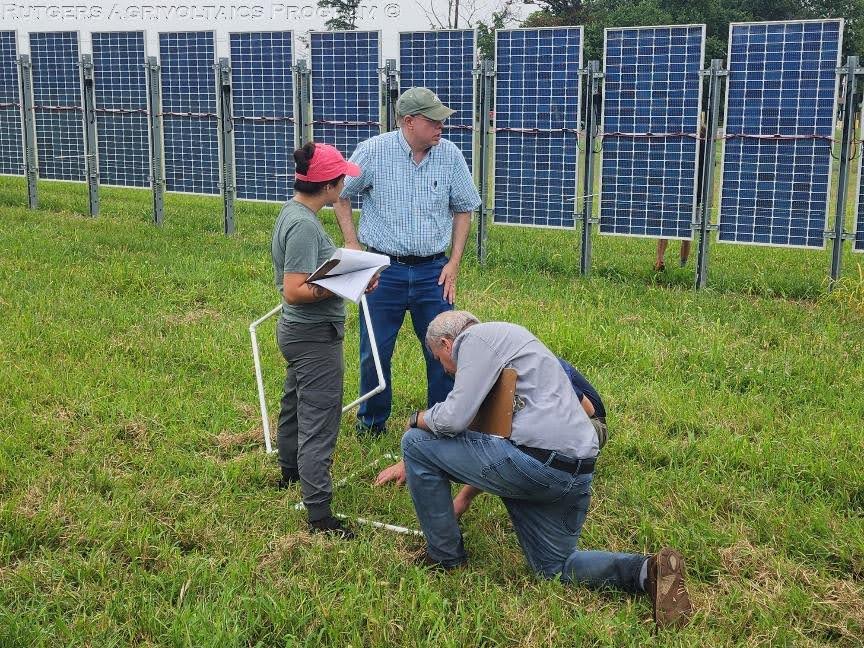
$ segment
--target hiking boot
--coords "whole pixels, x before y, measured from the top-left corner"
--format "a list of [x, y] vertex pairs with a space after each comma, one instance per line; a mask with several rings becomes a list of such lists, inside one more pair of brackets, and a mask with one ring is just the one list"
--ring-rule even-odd
[[332, 535], [338, 539], [351, 540], [356, 537], [352, 529], [346, 525], [340, 520], [331, 515], [319, 520], [309, 522], [309, 531], [312, 533], [324, 533]]
[[671, 627], [682, 627], [686, 625], [692, 612], [692, 607], [684, 579], [684, 558], [677, 550], [665, 548], [648, 559], [646, 589], [652, 600], [654, 622], [658, 628]]
[[447, 572], [462, 568], [466, 565], [467, 559], [455, 564], [448, 565], [431, 557], [426, 550], [424, 550], [413, 559], [413, 563], [421, 567], [425, 567], [434, 571]]
[[387, 431], [386, 424], [376, 424], [368, 425], [359, 420], [357, 420], [355, 424], [355, 431], [359, 436], [378, 437], [385, 435]]
[[281, 490], [288, 489], [294, 484], [299, 482], [299, 472], [288, 470], [282, 467], [281, 476], [277, 483], [277, 488]]

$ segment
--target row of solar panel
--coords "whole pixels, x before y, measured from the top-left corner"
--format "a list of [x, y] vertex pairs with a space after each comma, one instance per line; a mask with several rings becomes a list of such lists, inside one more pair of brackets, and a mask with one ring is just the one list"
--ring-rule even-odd
[[[823, 248], [827, 223], [842, 33], [842, 20], [734, 24], [730, 28], [726, 116], [719, 217], [719, 240], [729, 242]], [[606, 29], [602, 118], [603, 141], [600, 201], [600, 232], [607, 234], [691, 239], [698, 222], [700, 161], [705, 136], [702, 109], [705, 26], [614, 28]], [[574, 227], [576, 202], [580, 84], [570, 73], [582, 68], [581, 27], [542, 31], [498, 33], [496, 51], [496, 100], [495, 221], [507, 224]], [[855, 249], [864, 251], [864, 183], [859, 182]], [[562, 88], [569, 102], [555, 101]]]
[[[230, 36], [237, 189], [240, 198], [283, 200], [289, 195], [289, 181], [293, 177], [294, 119], [293, 45], [291, 32], [236, 33]], [[174, 32], [159, 34], [166, 190], [217, 195], [220, 179], [215, 37], [213, 32]], [[145, 36], [143, 32], [92, 33], [99, 171], [103, 184], [138, 187], [149, 186], [151, 174]], [[312, 96], [315, 138], [332, 143], [349, 155], [360, 142], [380, 132], [379, 32], [312, 34]], [[79, 41], [77, 32], [30, 33], [39, 169], [41, 178], [82, 181], [85, 174]], [[474, 93], [473, 82], [475, 35], [472, 30], [400, 34], [402, 84], [431, 86], [458, 112], [448, 125], [450, 135], [471, 162], [473, 154]], [[16, 34], [10, 31], [0, 34], [0, 172], [19, 175], [24, 173], [22, 148]]]
[[[721, 241], [819, 247], [824, 243], [842, 21], [795, 21], [785, 23], [732, 25], [730, 33], [729, 74], [720, 216]], [[700, 157], [701, 70], [704, 53], [704, 26], [607, 29], [603, 113], [604, 151], [601, 175], [601, 233], [691, 238], [696, 216], [696, 191]], [[498, 31], [496, 49], [495, 222], [573, 228], [581, 105], [582, 31], [581, 27]], [[240, 197], [279, 199], [287, 195], [292, 127], [291, 35], [283, 34], [235, 34], [231, 42], [235, 95], [238, 188]], [[218, 145], [212, 32], [160, 34], [167, 189], [212, 194], [218, 191]], [[332, 142], [347, 152], [379, 130], [378, 32], [313, 34], [313, 105], [317, 106], [315, 138]], [[97, 89], [100, 154], [105, 181], [138, 187], [147, 183], [146, 101], [143, 34], [94, 34], [94, 63], [105, 72]], [[31, 34], [41, 176], [83, 179], [77, 34]], [[432, 85], [458, 112], [448, 133], [471, 159], [475, 36], [465, 31], [402, 34], [402, 85]], [[3, 142], [13, 153], [20, 150], [20, 133], [14, 128], [14, 100], [0, 103], [0, 127], [16, 131]], [[14, 34], [6, 33], [4, 51], [6, 76], [15, 75]], [[779, 181], [785, 173], [796, 176], [795, 186]], [[859, 222], [864, 211], [859, 199]]]

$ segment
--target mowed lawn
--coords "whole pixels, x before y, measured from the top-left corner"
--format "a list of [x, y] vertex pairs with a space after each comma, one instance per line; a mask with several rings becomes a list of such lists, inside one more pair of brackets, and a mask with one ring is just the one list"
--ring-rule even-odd
[[[105, 189], [100, 219], [89, 219], [83, 185], [40, 183], [42, 210], [29, 212], [22, 181], [0, 178], [0, 646], [413, 646], [740, 645], [861, 646], [864, 626], [864, 256], [846, 253], [843, 282], [827, 292], [829, 253], [712, 244], [708, 290], [692, 292], [693, 264], [678, 270], [673, 242], [665, 275], [652, 275], [654, 241], [595, 236], [593, 274], [587, 281], [578, 275], [578, 232], [492, 227], [487, 267], [478, 266], [471, 241], [459, 283], [458, 304], [482, 318], [522, 323], [595, 382], [608, 404], [611, 439], [600, 459], [581, 547], [641, 552], [674, 545], [686, 555], [696, 614], [689, 628], [654, 634], [649, 599], [537, 580], [527, 569], [501, 502], [480, 497], [463, 520], [470, 565], [457, 573], [437, 574], [411, 564], [419, 540], [364, 527], [350, 544], [307, 534], [304, 513], [294, 510], [300, 489], [278, 491], [276, 458], [265, 455], [247, 325], [277, 303], [269, 257], [270, 230], [279, 206], [239, 202], [236, 237], [222, 236], [219, 199], [168, 196], [165, 227], [150, 225], [150, 193]], [[375, 461], [397, 449], [408, 412], [424, 405], [425, 382], [420, 349], [407, 321], [394, 357], [394, 414], [388, 436], [372, 441], [356, 437], [346, 416], [333, 465], [336, 479], [358, 473], [335, 495], [337, 512], [417, 527], [409, 495], [404, 489], [371, 487]], [[283, 367], [270, 322], [260, 328], [270, 411], [275, 419]], [[350, 306], [346, 345], [346, 399], [357, 393], [357, 311]]]

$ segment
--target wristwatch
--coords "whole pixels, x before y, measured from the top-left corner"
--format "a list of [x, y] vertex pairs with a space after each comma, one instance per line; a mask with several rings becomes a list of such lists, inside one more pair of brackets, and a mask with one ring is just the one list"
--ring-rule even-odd
[[421, 411], [417, 410], [411, 413], [409, 420], [409, 427], [414, 428], [418, 427], [418, 420], [420, 412]]

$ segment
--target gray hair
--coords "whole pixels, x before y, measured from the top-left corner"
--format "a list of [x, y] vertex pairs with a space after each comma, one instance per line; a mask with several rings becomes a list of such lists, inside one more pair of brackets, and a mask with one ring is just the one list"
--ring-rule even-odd
[[444, 311], [436, 316], [428, 326], [425, 338], [425, 344], [430, 350], [439, 344], [441, 339], [455, 340], [455, 338], [469, 327], [480, 322], [478, 318], [468, 311], [460, 310]]

